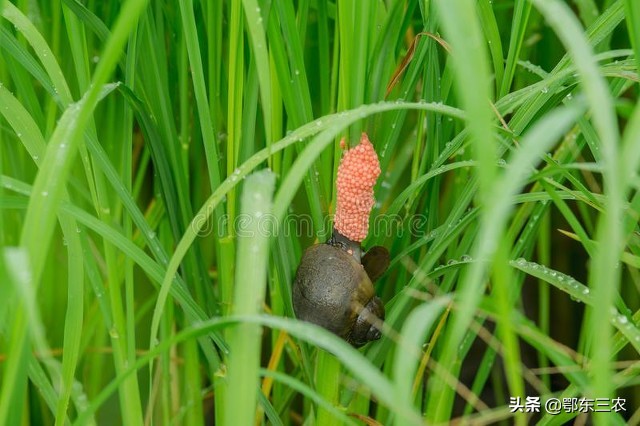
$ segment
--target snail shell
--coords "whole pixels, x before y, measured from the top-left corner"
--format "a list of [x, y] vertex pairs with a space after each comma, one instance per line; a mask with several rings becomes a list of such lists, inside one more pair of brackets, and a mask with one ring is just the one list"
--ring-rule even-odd
[[[347, 251], [348, 246], [339, 243], [314, 245], [305, 251], [297, 271], [293, 288], [293, 308], [298, 318], [321, 326], [343, 338], [354, 346], [359, 347], [370, 341], [380, 339], [381, 333], [377, 327], [384, 318], [384, 305], [376, 295], [371, 279], [360, 260], [359, 244], [356, 250]], [[373, 262], [365, 256], [362, 263], [379, 264], [381, 262]], [[388, 255], [386, 249], [379, 247]]]

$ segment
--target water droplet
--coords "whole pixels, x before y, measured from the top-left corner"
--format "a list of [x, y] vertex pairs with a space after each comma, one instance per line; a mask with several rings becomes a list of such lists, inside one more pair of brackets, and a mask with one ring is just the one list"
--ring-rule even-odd
[[548, 91], [549, 91], [547, 87], [546, 86], [542, 88], [541, 91], [544, 94], [548, 93]]
[[505, 159], [500, 158], [499, 160], [498, 158], [497, 164], [500, 166], [506, 166], [506, 164], [507, 164]]
[[460, 259], [463, 262], [468, 262], [472, 261], [472, 257], [466, 254], [463, 254]]

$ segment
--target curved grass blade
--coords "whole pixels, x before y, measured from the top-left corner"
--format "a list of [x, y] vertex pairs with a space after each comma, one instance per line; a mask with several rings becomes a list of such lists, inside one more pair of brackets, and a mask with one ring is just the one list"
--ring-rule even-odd
[[[560, 272], [534, 262], [528, 262], [524, 258], [520, 258], [514, 261], [510, 261], [510, 265], [530, 275], [545, 281], [566, 293], [573, 299], [591, 306], [595, 306], [600, 303], [591, 292], [589, 288], [571, 277]], [[611, 308], [608, 314], [608, 321], [623, 334], [640, 355], [640, 329], [634, 324], [633, 320], [622, 314], [616, 308]]]
[[93, 413], [108, 399], [127, 376], [134, 373], [160, 354], [184, 340], [195, 338], [225, 327], [240, 323], [250, 323], [283, 330], [299, 339], [307, 342], [333, 353], [352, 374], [369, 388], [374, 396], [382, 403], [393, 408], [399, 419], [405, 424], [423, 424], [420, 415], [413, 409], [408, 401], [399, 398], [392, 383], [359, 352], [343, 340], [325, 329], [310, 323], [284, 318], [265, 315], [254, 315], [252, 316], [230, 316], [222, 318], [216, 318], [194, 325], [189, 326], [179, 333], [161, 342], [145, 354], [138, 358], [136, 363], [120, 374], [102, 390], [100, 394], [95, 397], [85, 413], [76, 420], [75, 424], [84, 424], [87, 416]]

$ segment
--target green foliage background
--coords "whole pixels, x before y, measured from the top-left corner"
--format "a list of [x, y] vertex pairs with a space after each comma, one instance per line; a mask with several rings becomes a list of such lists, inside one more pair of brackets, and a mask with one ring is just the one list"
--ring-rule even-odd
[[[637, 54], [640, 49], [640, 3], [635, 0], [340, 0], [144, 1], [0, 1], [0, 424], [396, 424], [447, 423], [455, 419], [480, 424], [560, 424], [574, 420], [604, 424], [640, 424], [640, 279], [639, 196], [640, 130]], [[294, 320], [290, 296], [295, 269], [305, 247], [327, 238], [335, 201], [334, 178], [341, 153], [340, 138], [354, 143], [366, 131], [379, 153], [383, 173], [376, 188], [375, 224], [364, 246], [384, 245], [391, 251], [392, 265], [375, 287], [387, 310], [382, 339], [358, 351], [325, 330]], [[510, 396], [552, 398], [626, 398], [625, 411], [616, 413], [510, 413]]]

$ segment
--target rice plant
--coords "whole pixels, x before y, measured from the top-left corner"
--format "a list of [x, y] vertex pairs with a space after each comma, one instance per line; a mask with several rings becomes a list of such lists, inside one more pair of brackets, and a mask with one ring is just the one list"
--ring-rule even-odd
[[[0, 0], [0, 425], [171, 424], [199, 425], [558, 424], [640, 424], [640, 178], [640, 117], [637, 54], [640, 50], [640, 3], [636, 0], [233, 0], [191, 1]], [[338, 200], [336, 177], [346, 149], [356, 147], [364, 132], [372, 144], [381, 167], [361, 254], [379, 245], [389, 252], [389, 264], [380, 277], [369, 276], [386, 315], [366, 320], [378, 332], [362, 348], [313, 323], [296, 319], [292, 297], [298, 266], [306, 248], [331, 241]], [[343, 272], [324, 267], [319, 271], [331, 280]], [[357, 309], [344, 297], [335, 306]]]

